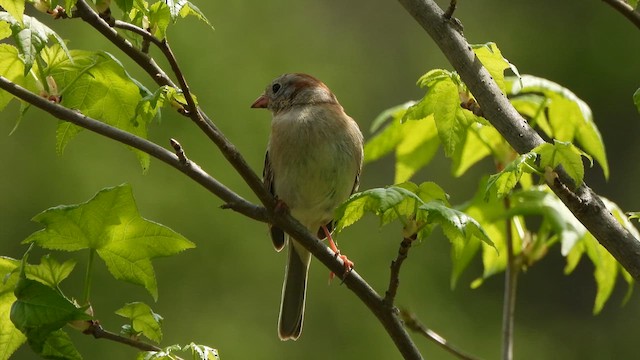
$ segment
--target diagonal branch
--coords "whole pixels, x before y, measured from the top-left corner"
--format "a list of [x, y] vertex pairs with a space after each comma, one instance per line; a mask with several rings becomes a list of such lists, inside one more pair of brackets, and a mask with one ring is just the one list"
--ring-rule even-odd
[[634, 10], [634, 8], [626, 2], [622, 0], [601, 0], [608, 4], [612, 7], [619, 12], [634, 24], [640, 30], [640, 12]]
[[[476, 98], [483, 110], [484, 115], [518, 153], [525, 153], [543, 143], [543, 139], [529, 125], [526, 121], [513, 107], [475, 55], [469, 44], [450, 22], [443, 17], [443, 12], [433, 0], [398, 0], [404, 7], [426, 31], [436, 43]], [[559, 176], [547, 183], [550, 187], [576, 217], [636, 280], [640, 282], [640, 242], [628, 230], [624, 229], [607, 209], [597, 194], [584, 183], [574, 190], [571, 180], [562, 169], [556, 169]]]
[[255, 220], [267, 222], [267, 209], [249, 202], [231, 190], [201, 169], [198, 165], [189, 160], [185, 164], [172, 152], [150, 141], [86, 116], [81, 113], [49, 101], [10, 81], [4, 77], [0, 75], [0, 88], [25, 101], [51, 114], [58, 119], [70, 122], [74, 124], [142, 151], [158, 159], [182, 172], [228, 204], [233, 204], [232, 209]]
[[[253, 219], [264, 222], [270, 222], [282, 229], [294, 238], [328, 268], [336, 274], [344, 274], [344, 264], [330, 249], [289, 214], [273, 213], [273, 206], [267, 205], [266, 209], [248, 202], [209, 175], [194, 163], [171, 152], [154, 143], [86, 116], [80, 113], [51, 102], [23, 88], [0, 76], [0, 88], [64, 121], [68, 121], [89, 130], [145, 152], [182, 172], [226, 202], [225, 206]], [[395, 308], [386, 306], [381, 296], [355, 271], [351, 271], [342, 281], [377, 317], [405, 359], [423, 359], [419, 351], [404, 328]], [[252, 174], [260, 184], [260, 189], [265, 190], [258, 178], [246, 164], [237, 150], [221, 133], [215, 134], [225, 155], [234, 166]], [[272, 197], [267, 193], [268, 199]], [[203, 113], [203, 118], [208, 119]]]

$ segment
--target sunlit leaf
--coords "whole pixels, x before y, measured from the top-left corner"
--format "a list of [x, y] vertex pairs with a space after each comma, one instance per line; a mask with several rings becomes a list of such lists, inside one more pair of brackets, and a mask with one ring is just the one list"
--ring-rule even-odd
[[129, 303], [116, 311], [116, 314], [128, 318], [131, 322], [134, 331], [142, 333], [143, 335], [157, 343], [161, 342], [162, 336], [161, 325], [162, 317], [158, 314], [154, 313], [148, 305], [140, 302], [135, 302], [133, 303]]
[[422, 100], [409, 108], [404, 115], [403, 121], [424, 119], [431, 115], [433, 115], [440, 140], [447, 156], [452, 156], [458, 146], [462, 144], [466, 135], [467, 128], [471, 123], [469, 117], [465, 115], [460, 106], [460, 101], [458, 91], [458, 86], [454, 81], [451, 74], [444, 72], [429, 77], [428, 80], [420, 81], [423, 86], [428, 86], [426, 94]]
[[150, 26], [152, 30], [153, 35], [163, 40], [166, 36], [166, 31], [168, 26], [171, 21], [171, 12], [169, 6], [164, 2], [160, 1], [152, 4], [149, 8], [149, 13], [148, 18]]
[[495, 43], [490, 42], [485, 44], [477, 45], [471, 45], [476, 55], [483, 65], [488, 71], [503, 93], [506, 91], [504, 70], [510, 69], [517, 75], [519, 75], [517, 69], [508, 60], [503, 57], [501, 52]]
[[523, 173], [531, 168], [533, 162], [536, 158], [536, 153], [527, 153], [519, 156], [505, 167], [502, 171], [489, 177], [485, 193], [485, 200], [491, 192], [495, 191], [498, 198], [502, 198], [510, 193], [519, 181]]
[[215, 349], [205, 345], [201, 345], [193, 343], [190, 343], [183, 348], [183, 351], [187, 351], [190, 350], [193, 357], [198, 360], [219, 360], [219, 355], [217, 349]]
[[532, 151], [540, 156], [540, 167], [544, 168], [549, 167], [553, 169], [560, 165], [561, 165], [569, 176], [574, 180], [576, 188], [581, 185], [584, 175], [584, 166], [582, 160], [582, 156], [585, 154], [570, 143], [554, 140], [554, 144], [544, 143], [533, 149]]
[[42, 350], [40, 353], [43, 358], [50, 359], [81, 360], [84, 359], [83, 358], [75, 347], [69, 335], [63, 330], [59, 329], [50, 333], [44, 341]]
[[13, 38], [19, 50], [21, 59], [25, 64], [23, 74], [25, 77], [34, 64], [39, 54], [44, 48], [50, 39], [54, 39], [61, 48], [68, 54], [66, 45], [60, 36], [48, 27], [40, 22], [35, 18], [24, 15], [23, 22], [18, 21], [7, 12], [0, 12], [0, 21], [9, 22]]
[[[62, 105], [79, 111], [88, 116], [143, 138], [147, 138], [147, 121], [138, 121], [136, 110], [142, 97], [140, 88], [119, 64], [108, 53], [73, 50], [71, 54], [74, 61], [60, 59], [55, 56], [56, 61], [50, 66], [49, 72], [63, 92]], [[61, 155], [69, 143], [82, 129], [68, 122], [60, 122], [56, 134], [56, 150]], [[145, 172], [148, 168], [149, 162], [149, 155], [132, 148]]]
[[0, 257], [0, 360], [8, 360], [14, 352], [26, 341], [26, 336], [19, 330], [15, 326], [10, 319], [10, 312], [12, 304], [15, 302], [16, 298], [14, 294], [14, 290], [19, 278], [18, 274], [16, 270], [20, 265], [20, 261], [5, 257]]
[[25, 10], [25, 0], [0, 0], [0, 7], [4, 8], [14, 19], [16, 19], [19, 24], [23, 24], [23, 14]]
[[608, 162], [602, 137], [593, 119], [591, 110], [586, 103], [569, 90], [554, 82], [541, 78], [529, 75], [523, 75], [518, 78], [507, 78], [507, 86], [510, 96], [523, 101], [522, 95], [530, 94], [543, 97], [543, 100], [537, 100], [537, 104], [543, 106], [547, 111], [548, 118], [539, 117], [537, 123], [549, 137], [568, 142], [573, 142], [596, 160], [602, 168], [606, 179], [609, 175]]
[[157, 285], [151, 260], [156, 257], [169, 256], [194, 247], [194, 244], [165, 226], [152, 222], [141, 217], [134, 201], [130, 186], [122, 185], [117, 187], [104, 189], [89, 201], [81, 204], [60, 206], [49, 209], [37, 215], [33, 220], [45, 225], [45, 229], [39, 231], [26, 238], [25, 243], [34, 242], [43, 248], [68, 251], [76, 251], [84, 249], [94, 249], [105, 262], [109, 271], [117, 279], [144, 286], [156, 300], [157, 296]]
[[10, 36], [11, 34], [11, 30], [8, 22], [0, 22], [0, 40], [4, 39]]

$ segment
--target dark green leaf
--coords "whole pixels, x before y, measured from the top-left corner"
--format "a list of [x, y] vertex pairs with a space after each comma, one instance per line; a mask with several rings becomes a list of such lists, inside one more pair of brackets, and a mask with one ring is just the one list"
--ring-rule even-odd
[[92, 318], [84, 312], [84, 310], [77, 307], [57, 291], [37, 281], [22, 277], [17, 284], [14, 292], [17, 300], [12, 304], [10, 318], [14, 325], [27, 336], [29, 344], [36, 352], [41, 353], [44, 349], [49, 335], [71, 321], [76, 320], [88, 320]]
[[82, 360], [82, 357], [73, 344], [71, 339], [65, 331], [59, 329], [49, 334], [44, 342], [42, 350], [39, 354], [44, 358], [48, 359], [71, 360]]

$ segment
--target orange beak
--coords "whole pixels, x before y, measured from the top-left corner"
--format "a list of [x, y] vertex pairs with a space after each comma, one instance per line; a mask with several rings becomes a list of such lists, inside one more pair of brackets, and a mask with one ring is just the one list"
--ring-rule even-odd
[[264, 93], [259, 97], [252, 103], [251, 108], [267, 108], [268, 106], [269, 101], [267, 96]]

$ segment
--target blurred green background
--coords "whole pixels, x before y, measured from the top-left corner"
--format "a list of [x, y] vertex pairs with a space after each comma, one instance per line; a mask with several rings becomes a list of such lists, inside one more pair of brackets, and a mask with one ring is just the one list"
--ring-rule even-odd
[[[134, 155], [123, 146], [85, 131], [58, 157], [54, 152], [56, 119], [32, 108], [15, 133], [9, 136], [19, 109], [16, 103], [0, 114], [0, 254], [20, 258], [27, 248], [19, 243], [40, 227], [29, 219], [47, 207], [88, 201], [99, 189], [130, 182], [142, 216], [177, 230], [198, 246], [178, 256], [155, 260], [160, 296], [156, 304], [143, 289], [113, 280], [101, 262], [96, 268], [93, 308], [104, 327], [117, 331], [124, 320], [111, 312], [129, 301], [145, 301], [164, 317], [164, 345], [193, 341], [219, 348], [222, 359], [400, 359], [399, 354], [374, 316], [338, 280], [327, 286], [328, 271], [315, 261], [311, 268], [306, 317], [302, 338], [296, 342], [281, 343], [275, 334], [285, 255], [273, 252], [266, 226], [220, 208], [221, 201], [174, 170], [154, 160], [148, 174], [143, 176]], [[257, 171], [261, 171], [269, 127], [270, 113], [248, 108], [270, 80], [283, 72], [308, 72], [322, 79], [335, 93], [349, 114], [357, 120], [368, 138], [370, 122], [385, 108], [423, 96], [414, 81], [431, 68], [452, 69], [431, 40], [396, 1], [284, 0], [258, 1], [235, 0], [231, 1], [194, 1], [217, 28], [214, 32], [193, 18], [170, 29], [169, 39], [199, 102]], [[456, 14], [464, 24], [466, 38], [472, 43], [496, 42], [505, 56], [524, 73], [545, 77], [566, 86], [589, 104], [606, 143], [612, 175], [606, 182], [599, 167], [588, 170], [586, 181], [599, 193], [617, 202], [626, 211], [640, 209], [640, 196], [635, 192], [640, 166], [628, 156], [638, 153], [639, 117], [630, 98], [639, 85], [640, 40], [637, 29], [601, 1], [561, 2], [551, 0], [506, 2], [494, 1], [461, 1]], [[619, 306], [626, 289], [620, 283], [601, 315], [591, 316], [595, 290], [591, 265], [584, 261], [571, 276], [563, 276], [564, 261], [555, 247], [546, 258], [520, 277], [516, 314], [515, 353], [517, 359], [619, 359], [636, 357], [640, 301], [637, 293], [626, 306]], [[485, 359], [499, 358], [503, 277], [490, 278], [480, 289], [470, 290], [468, 284], [482, 273], [478, 258], [453, 291], [448, 287], [451, 268], [448, 242], [439, 233], [413, 249], [403, 268], [397, 305], [413, 310], [425, 324], [464, 350]], [[399, 225], [381, 229], [370, 216], [338, 236], [342, 250], [356, 263], [356, 269], [380, 293], [386, 289], [390, 261], [395, 257], [399, 240]], [[212, 144], [186, 119], [166, 111], [160, 125], [153, 124], [149, 137], [167, 147], [170, 136], [179, 140], [192, 160], [246, 198], [256, 200]], [[463, 179], [450, 176], [450, 163], [440, 153], [431, 165], [415, 177], [414, 181], [437, 181], [456, 204], [471, 198], [479, 176], [493, 169], [488, 161], [475, 166]], [[79, 20], [49, 22], [74, 49], [105, 49], [124, 61], [131, 74], [149, 86], [153, 84], [116, 49]], [[78, 347], [87, 359], [133, 359], [133, 349], [73, 333]], [[393, 180], [393, 158], [365, 166], [361, 189], [384, 186]], [[80, 254], [75, 274], [63, 284], [67, 295], [79, 297], [86, 254]], [[426, 359], [448, 359], [452, 357], [426, 340], [415, 338]], [[25, 346], [13, 356], [17, 359], [32, 359], [34, 355]], [[55, 254], [62, 260], [77, 255]]]

